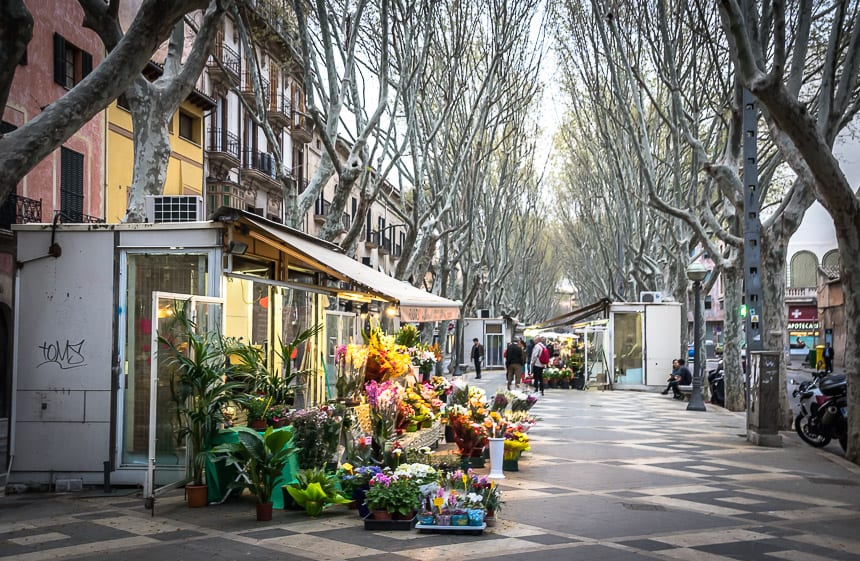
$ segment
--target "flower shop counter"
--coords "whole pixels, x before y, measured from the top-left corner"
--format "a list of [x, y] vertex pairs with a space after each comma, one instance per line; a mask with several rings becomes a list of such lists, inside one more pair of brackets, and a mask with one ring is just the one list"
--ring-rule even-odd
[[[208, 503], [220, 503], [227, 499], [231, 491], [231, 484], [241, 477], [237, 469], [232, 466], [227, 466], [222, 462], [213, 462], [207, 458], [205, 464], [206, 481], [208, 486]], [[284, 509], [284, 499], [281, 486], [295, 482], [297, 473], [299, 469], [296, 455], [292, 454], [277, 481], [270, 499], [275, 509]], [[238, 437], [235, 432], [228, 430], [220, 430], [212, 442], [212, 446], [238, 441]], [[291, 439], [286, 448], [294, 447], [294, 443]], [[279, 431], [284, 429], [278, 428], [274, 431]]]

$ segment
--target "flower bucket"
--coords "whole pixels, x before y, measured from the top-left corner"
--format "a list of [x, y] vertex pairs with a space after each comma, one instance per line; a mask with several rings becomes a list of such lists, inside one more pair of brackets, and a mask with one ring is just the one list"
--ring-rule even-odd
[[482, 509], [470, 509], [467, 511], [468, 519], [468, 526], [480, 526], [484, 523], [485, 511]]
[[450, 526], [469, 526], [469, 516], [466, 514], [458, 514], [456, 515], [451, 515], [451, 519]]
[[518, 459], [504, 459], [503, 462], [503, 471], [518, 472]]

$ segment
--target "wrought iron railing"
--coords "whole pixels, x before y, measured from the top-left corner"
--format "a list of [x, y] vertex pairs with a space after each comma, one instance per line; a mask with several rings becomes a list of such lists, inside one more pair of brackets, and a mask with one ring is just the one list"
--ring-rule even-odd
[[243, 169], [250, 169], [258, 171], [270, 177], [275, 177], [275, 161], [273, 156], [268, 153], [251, 150], [245, 150], [242, 165]]
[[96, 223], [105, 223], [105, 219], [90, 215], [74, 210], [54, 210], [54, 218], [55, 222], [67, 224]]
[[41, 200], [30, 199], [13, 193], [10, 193], [0, 207], [0, 228], [8, 229], [14, 224], [38, 223], [42, 222], [42, 204]]
[[227, 153], [235, 158], [239, 160], [240, 150], [240, 143], [239, 138], [236, 134], [221, 128], [211, 128], [207, 130], [208, 140], [207, 151]]

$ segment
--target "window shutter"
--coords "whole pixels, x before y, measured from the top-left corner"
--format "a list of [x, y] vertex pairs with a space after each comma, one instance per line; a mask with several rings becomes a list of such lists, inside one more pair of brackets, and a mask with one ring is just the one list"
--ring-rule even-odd
[[55, 32], [53, 36], [54, 58], [54, 81], [59, 84], [65, 87], [66, 86], [65, 75], [65, 57], [66, 51], [64, 38]]
[[85, 78], [92, 72], [93, 64], [93, 60], [91, 54], [85, 51], [81, 51], [81, 79]]
[[61, 147], [61, 212], [71, 219], [82, 220], [83, 208], [83, 154]]

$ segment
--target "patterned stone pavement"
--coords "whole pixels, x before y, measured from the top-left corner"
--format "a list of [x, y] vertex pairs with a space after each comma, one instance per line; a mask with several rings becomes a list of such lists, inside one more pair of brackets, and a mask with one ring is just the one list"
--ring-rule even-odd
[[[202, 509], [185, 508], [181, 491], [159, 499], [152, 517], [131, 489], [110, 496], [95, 492], [62, 495], [33, 493], [0, 498], [0, 560], [37, 561], [52, 559], [136, 560], [171, 559], [219, 561], [236, 559], [403, 560], [489, 559], [494, 561], [617, 560], [723, 560], [860, 561], [860, 468], [843, 460], [836, 445], [817, 451], [784, 432], [784, 448], [759, 448], [744, 441], [744, 416], [709, 406], [707, 412], [686, 412], [685, 404], [651, 392], [550, 390], [532, 411], [543, 419], [531, 432], [533, 450], [520, 461], [520, 470], [502, 480], [506, 500], [497, 525], [479, 536], [365, 531], [355, 512], [335, 507], [316, 520], [298, 513], [277, 511], [271, 523], [254, 522], [252, 503], [246, 497]], [[504, 375], [492, 371], [479, 382], [492, 392]]]

